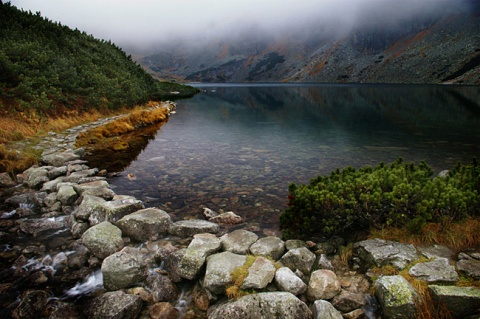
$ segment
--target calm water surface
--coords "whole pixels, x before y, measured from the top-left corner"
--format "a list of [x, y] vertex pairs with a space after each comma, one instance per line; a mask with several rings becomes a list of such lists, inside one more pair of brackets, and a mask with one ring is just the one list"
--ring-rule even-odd
[[128, 153], [127, 160], [113, 168], [107, 164], [115, 163], [113, 158], [95, 164], [120, 173], [109, 181], [117, 194], [133, 195], [145, 202], [148, 207], [156, 206], [165, 210], [176, 220], [187, 218], [201, 218], [203, 205], [214, 210], [234, 211], [248, 222], [242, 226], [255, 231], [278, 228], [278, 216], [286, 207], [287, 186], [291, 183], [308, 183], [310, 179], [320, 174], [328, 174], [334, 169], [349, 166], [359, 167], [394, 161], [400, 156], [409, 161], [425, 160], [438, 172], [452, 167], [459, 161], [467, 163], [480, 154], [480, 87], [361, 85], [210, 85], [198, 86], [205, 91], [191, 99], [178, 101], [176, 112], [164, 126], [148, 137], [138, 151]]

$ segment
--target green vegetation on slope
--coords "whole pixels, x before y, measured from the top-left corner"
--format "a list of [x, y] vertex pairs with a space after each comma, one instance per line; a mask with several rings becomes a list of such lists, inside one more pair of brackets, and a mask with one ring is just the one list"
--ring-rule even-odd
[[[143, 103], [151, 99], [173, 98], [190, 96], [196, 93], [196, 89], [186, 86], [156, 81], [118, 47], [109, 41], [99, 40], [81, 31], [72, 29], [44, 18], [38, 13], [24, 12], [9, 3], [0, 2], [0, 101], [3, 105], [2, 110], [12, 112], [34, 111], [39, 114], [59, 114], [69, 109], [84, 110], [90, 108], [115, 109]], [[171, 91], [178, 91], [178, 94], [170, 94]]]
[[344, 235], [349, 232], [387, 226], [406, 227], [411, 233], [419, 233], [428, 222], [459, 221], [469, 216], [474, 217], [480, 215], [480, 165], [475, 159], [471, 165], [459, 164], [444, 177], [431, 178], [433, 171], [426, 163], [422, 162], [417, 165], [399, 160], [389, 165], [381, 164], [373, 168], [367, 167], [357, 170], [351, 167], [332, 172], [330, 176], [319, 176], [306, 185], [290, 184], [289, 189], [289, 206], [279, 218], [286, 238], [302, 236], [306, 238], [313, 237], [330, 237], [334, 235]]

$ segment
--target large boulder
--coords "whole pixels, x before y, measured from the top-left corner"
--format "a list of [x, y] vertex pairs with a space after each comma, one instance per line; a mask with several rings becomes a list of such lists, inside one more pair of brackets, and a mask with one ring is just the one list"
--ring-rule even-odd
[[334, 272], [329, 270], [316, 270], [311, 274], [309, 282], [307, 289], [307, 298], [311, 301], [322, 299], [328, 300], [331, 299], [340, 293], [342, 289], [340, 282]]
[[425, 281], [428, 283], [456, 283], [459, 279], [458, 273], [455, 271], [455, 267], [449, 264], [448, 259], [444, 258], [438, 258], [431, 261], [423, 263], [419, 263], [415, 265], [409, 270], [409, 274], [412, 276]]
[[122, 319], [134, 319], [138, 317], [142, 309], [142, 301], [140, 297], [136, 295], [127, 294], [122, 291], [116, 291], [112, 292], [108, 292], [97, 297], [90, 301], [83, 307], [84, 311], [84, 316], [87, 318], [99, 318]]
[[268, 292], [249, 295], [241, 298], [234, 302], [224, 304], [213, 310], [208, 319], [222, 319], [226, 318], [233, 319], [309, 319], [313, 316], [307, 305], [292, 294], [285, 292]]
[[254, 244], [250, 246], [250, 252], [255, 255], [259, 255], [267, 257], [271, 257], [272, 259], [276, 260], [280, 259], [285, 252], [285, 245], [284, 241], [277, 237], [273, 236], [268, 236], [257, 240]]
[[117, 222], [117, 226], [121, 229], [124, 236], [130, 237], [132, 239], [141, 242], [158, 239], [159, 235], [163, 235], [167, 233], [169, 228], [172, 223], [171, 217], [165, 211], [154, 208], [146, 208], [125, 216]]
[[41, 167], [30, 170], [28, 176], [27, 184], [29, 188], [37, 189], [41, 188], [44, 183], [49, 181], [50, 180], [47, 175], [48, 174], [48, 170], [42, 167]]
[[104, 259], [102, 263], [101, 269], [103, 276], [103, 281], [104, 287], [108, 290], [117, 290], [130, 287], [142, 279], [143, 279], [146, 265], [143, 261], [144, 257], [142, 253], [133, 248], [125, 247], [120, 251], [113, 254]]
[[197, 234], [187, 248], [185, 254], [181, 260], [179, 266], [179, 272], [180, 276], [186, 279], [192, 280], [198, 277], [203, 269], [206, 258], [212, 254], [219, 251], [221, 247], [221, 240], [214, 235], [206, 233], [207, 234]]
[[112, 201], [107, 201], [100, 197], [85, 195], [75, 215], [77, 218], [89, 221], [91, 225], [95, 225], [105, 221], [115, 223], [123, 217], [134, 212], [144, 208], [143, 202], [131, 196], [116, 195]]
[[306, 292], [307, 286], [290, 268], [286, 267], [281, 267], [276, 271], [275, 276], [275, 283], [279, 290], [289, 292], [295, 295], [300, 295]]
[[407, 319], [414, 318], [417, 314], [417, 308], [416, 304], [421, 301], [418, 294], [409, 282], [401, 275], [396, 275], [394, 276], [384, 276], [375, 281], [375, 294], [381, 305], [385, 319]]
[[86, 183], [81, 184], [77, 184], [73, 186], [75, 190], [80, 196], [84, 196], [88, 195], [93, 196], [100, 197], [106, 200], [111, 200], [116, 195], [114, 191], [110, 189], [107, 181], [103, 180], [97, 180], [99, 181], [94, 181]]
[[430, 285], [429, 290], [432, 297], [435, 302], [443, 304], [450, 311], [454, 318], [465, 318], [476, 314], [478, 319], [480, 300], [480, 289], [473, 287], [440, 286], [436, 285]]
[[209, 233], [216, 234], [220, 229], [218, 224], [203, 220], [184, 220], [173, 223], [170, 227], [169, 232], [172, 235], [182, 237], [188, 237], [203, 233]]
[[419, 258], [415, 246], [404, 244], [392, 241], [388, 241], [377, 238], [374, 239], [366, 240], [354, 244], [353, 248], [356, 255], [363, 260], [367, 267], [373, 266], [377, 266], [379, 267], [387, 265], [391, 265], [400, 270], [406, 267], [411, 262]]
[[317, 300], [313, 303], [312, 307], [313, 319], [343, 319], [343, 317], [341, 313], [329, 302], [325, 300]]
[[275, 275], [276, 269], [272, 261], [264, 257], [258, 256], [248, 270], [248, 274], [240, 288], [243, 289], [262, 289], [266, 287], [273, 279]]
[[242, 255], [234, 254], [230, 252], [224, 252], [212, 255], [207, 258], [207, 262], [205, 276], [203, 284], [204, 288], [215, 294], [221, 294], [225, 292], [226, 286], [232, 284], [231, 274], [235, 268], [243, 266], [246, 261], [246, 256]]
[[257, 241], [258, 237], [259, 236], [254, 233], [246, 230], [240, 229], [224, 235], [220, 238], [222, 245], [222, 250], [227, 251], [238, 254], [246, 254], [249, 250], [250, 246]]
[[300, 247], [302, 248], [297, 248], [289, 250], [288, 252], [283, 255], [280, 261], [284, 266], [289, 267], [293, 271], [297, 271], [297, 270], [301, 271], [305, 275], [309, 275], [316, 259], [316, 255], [308, 249], [304, 247]]
[[83, 233], [82, 237], [82, 242], [85, 247], [95, 256], [101, 259], [103, 259], [120, 250], [124, 247], [124, 243], [122, 239], [122, 233], [120, 229], [114, 225], [109, 222], [105, 221], [88, 229], [88, 230]]

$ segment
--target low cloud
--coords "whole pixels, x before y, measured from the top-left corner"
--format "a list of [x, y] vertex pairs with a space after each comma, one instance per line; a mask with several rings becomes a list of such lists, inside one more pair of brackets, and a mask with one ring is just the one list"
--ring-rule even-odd
[[112, 41], [122, 46], [130, 48], [146, 48], [167, 43], [187, 41], [198, 45], [212, 40], [227, 39], [240, 35], [247, 34], [252, 37], [273, 37], [286, 32], [292, 32], [309, 35], [317, 33], [326, 33], [341, 34], [359, 27], [381, 28], [394, 26], [406, 19], [420, 19], [426, 16], [437, 15], [448, 10], [459, 10], [459, 5], [469, 0], [286, 0], [282, 1], [274, 0], [141, 0], [134, 1], [118, 0], [45, 0], [41, 1], [27, 0], [12, 0], [12, 4], [25, 10], [39, 11], [47, 18], [92, 34], [96, 37]]

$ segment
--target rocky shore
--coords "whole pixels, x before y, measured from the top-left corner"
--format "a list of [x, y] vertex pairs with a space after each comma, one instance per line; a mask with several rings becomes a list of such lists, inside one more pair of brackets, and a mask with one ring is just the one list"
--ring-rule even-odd
[[[402, 275], [379, 275], [379, 269], [389, 267], [397, 271], [407, 269], [410, 277], [426, 282], [436, 308], [451, 312], [454, 318], [480, 318], [480, 288], [456, 286], [459, 281], [480, 281], [480, 251], [455, 252], [442, 246], [421, 247], [377, 239], [356, 242], [349, 251], [341, 238], [319, 243], [290, 240], [286, 241], [274, 236], [261, 237], [255, 233], [241, 228], [242, 218], [231, 212], [219, 214], [209, 209], [204, 210], [204, 219], [173, 221], [169, 213], [157, 208], [145, 208], [144, 203], [134, 197], [117, 194], [109, 187], [105, 174], [83, 160], [84, 150], [75, 148], [75, 139], [79, 133], [110, 120], [106, 119], [91, 124], [77, 127], [60, 134], [51, 133], [39, 146], [43, 151], [42, 166], [30, 168], [12, 180], [4, 173], [0, 178], [1, 193], [6, 199], [0, 222], [1, 260], [0, 285], [0, 317], [8, 318], [265, 318], [415, 318], [424, 299]], [[227, 231], [232, 223], [240, 225], [237, 230]], [[174, 103], [167, 103], [162, 106], [174, 110]]]

